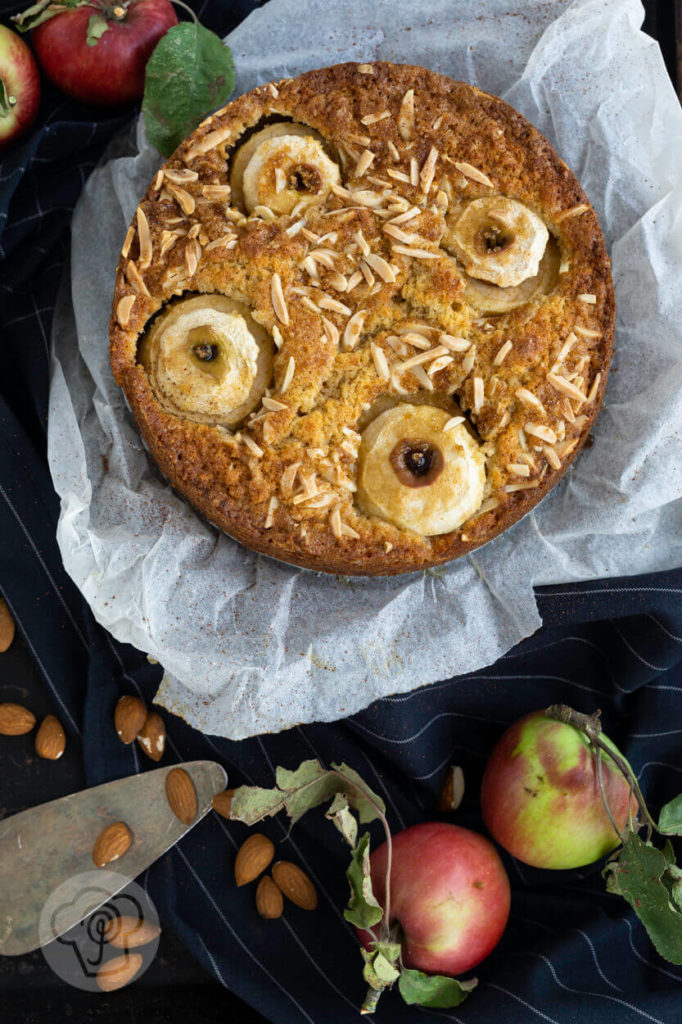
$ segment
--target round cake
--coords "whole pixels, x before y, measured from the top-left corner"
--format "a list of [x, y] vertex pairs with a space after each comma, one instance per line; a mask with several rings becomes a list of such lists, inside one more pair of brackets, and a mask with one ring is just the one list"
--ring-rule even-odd
[[605, 388], [614, 332], [614, 300], [608, 257], [596, 215], [576, 179], [542, 135], [503, 100], [420, 67], [379, 63], [337, 65], [259, 87], [210, 116], [176, 151], [151, 182], [125, 238], [117, 273], [111, 324], [111, 365], [149, 449], [166, 477], [210, 522], [250, 548], [303, 567], [340, 574], [392, 574], [435, 566], [484, 544], [530, 511], [559, 480], [590, 434]]

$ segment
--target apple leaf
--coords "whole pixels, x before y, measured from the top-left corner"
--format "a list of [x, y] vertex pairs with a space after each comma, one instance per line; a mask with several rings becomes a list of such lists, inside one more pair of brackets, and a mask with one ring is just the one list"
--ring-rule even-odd
[[432, 1008], [451, 1008], [459, 1005], [478, 984], [478, 979], [461, 982], [456, 979], [444, 976], [426, 974], [417, 970], [403, 968], [400, 974], [398, 985], [403, 1000], [409, 1005], [415, 1004]]
[[18, 31], [25, 32], [34, 28], [67, 9], [74, 9], [78, 7], [90, 5], [91, 0], [52, 0], [39, 0], [24, 11], [12, 16], [10, 20], [15, 23]]
[[399, 971], [384, 955], [380, 950], [369, 951], [361, 950], [365, 963], [363, 970], [363, 976], [372, 989], [379, 991], [392, 985], [399, 977]]
[[682, 916], [678, 902], [681, 872], [675, 863], [672, 848], [669, 842], [663, 849], [658, 849], [649, 842], [644, 842], [633, 832], [629, 832], [620, 851], [607, 864], [603, 872], [607, 882], [607, 891], [622, 896], [628, 902], [642, 922], [658, 953], [673, 964], [682, 964]]
[[339, 792], [336, 795], [325, 816], [332, 821], [348, 844], [353, 850], [356, 846], [357, 842], [358, 823], [350, 811], [347, 798], [344, 794]]
[[183, 22], [170, 28], [159, 41], [146, 67], [144, 98], [142, 108], [148, 138], [164, 156], [169, 156], [188, 134], [212, 111], [222, 104], [232, 92], [235, 82], [234, 63], [230, 49], [224, 45], [217, 35], [196, 22]]
[[348, 905], [344, 912], [345, 919], [359, 928], [368, 929], [378, 923], [383, 918], [383, 910], [373, 893], [370, 871], [369, 847], [370, 841], [369, 833], [364, 833], [357, 845], [346, 873], [350, 883], [351, 895]]
[[661, 834], [668, 835], [682, 835], [682, 793], [671, 801], [663, 806], [659, 816], [658, 829]]
[[231, 819], [239, 820], [248, 825], [253, 825], [267, 817], [275, 814], [284, 808], [286, 796], [278, 789], [270, 789], [253, 786], [241, 786], [235, 790], [232, 800], [230, 814]]
[[360, 824], [366, 824], [385, 815], [386, 809], [383, 800], [369, 787], [355, 770], [344, 764], [337, 764], [333, 763], [331, 767], [347, 780], [351, 785], [343, 789], [347, 794], [349, 803], [358, 813]]
[[86, 37], [86, 42], [89, 47], [97, 45], [99, 40], [109, 27], [109, 24], [103, 16], [99, 14], [93, 14], [90, 18], [88, 22]]

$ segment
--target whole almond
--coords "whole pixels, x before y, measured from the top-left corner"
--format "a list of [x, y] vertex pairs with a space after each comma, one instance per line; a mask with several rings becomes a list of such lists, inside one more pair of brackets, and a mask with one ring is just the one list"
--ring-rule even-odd
[[145, 704], [138, 696], [124, 695], [117, 702], [114, 715], [114, 724], [120, 740], [125, 744], [130, 744], [135, 740], [143, 727], [147, 716], [147, 710]]
[[66, 745], [66, 738], [64, 730], [58, 719], [53, 715], [47, 715], [42, 722], [35, 737], [35, 751], [42, 758], [54, 761], [59, 759], [63, 755]]
[[253, 833], [244, 843], [238, 851], [235, 863], [235, 879], [237, 886], [242, 886], [254, 880], [268, 867], [274, 857], [274, 845], [270, 839], [261, 833]]
[[174, 814], [182, 823], [189, 825], [195, 820], [197, 813], [197, 797], [195, 787], [189, 774], [183, 768], [173, 768], [167, 773], [165, 786], [167, 800]]
[[231, 808], [232, 800], [235, 790], [233, 789], [227, 789], [222, 792], [215, 795], [212, 801], [212, 806], [215, 811], [222, 816], [229, 819], [231, 815]]
[[157, 712], [151, 711], [147, 713], [145, 721], [137, 736], [137, 741], [142, 750], [155, 762], [161, 761], [165, 750], [166, 733], [164, 721]]
[[452, 811], [458, 808], [463, 798], [465, 789], [464, 776], [461, 766], [450, 766], [446, 775], [439, 798], [436, 805], [436, 809], [441, 812], [447, 812]]
[[130, 954], [126, 953], [113, 958], [104, 963], [97, 973], [96, 980], [98, 988], [104, 992], [114, 991], [123, 987], [130, 983], [138, 972], [143, 963], [143, 956], [139, 954]]
[[280, 917], [283, 912], [283, 896], [281, 891], [270, 876], [266, 875], [261, 878], [258, 886], [256, 896], [256, 906], [260, 916], [266, 919], [275, 919]]
[[105, 940], [117, 948], [133, 949], [146, 945], [158, 938], [160, 934], [159, 926], [136, 917], [128, 916], [121, 916], [110, 920], [105, 927], [103, 932]]
[[36, 722], [35, 716], [28, 709], [21, 705], [9, 702], [7, 703], [0, 703], [0, 735], [14, 736], [26, 734], [32, 730]]
[[133, 837], [131, 831], [124, 822], [115, 822], [108, 826], [101, 832], [96, 841], [93, 850], [92, 859], [97, 867], [103, 867], [124, 855], [131, 846]]
[[5, 652], [10, 646], [14, 638], [15, 632], [15, 624], [6, 602], [4, 598], [0, 597], [0, 653]]
[[313, 910], [317, 907], [318, 901], [316, 889], [306, 874], [295, 864], [285, 861], [280, 861], [273, 865], [272, 872], [274, 880], [279, 888], [288, 899], [301, 908], [307, 910]]

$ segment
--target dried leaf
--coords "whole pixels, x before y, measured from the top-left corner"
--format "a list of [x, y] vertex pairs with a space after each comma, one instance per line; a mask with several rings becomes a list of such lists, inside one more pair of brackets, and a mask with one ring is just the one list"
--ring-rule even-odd
[[347, 797], [342, 793], [337, 793], [330, 807], [326, 813], [326, 817], [332, 821], [351, 848], [354, 849], [357, 842], [358, 825], [356, 820], [349, 809]]
[[668, 835], [682, 835], [682, 793], [662, 807], [659, 818], [658, 829], [661, 834]]
[[370, 863], [369, 850], [370, 838], [369, 833], [364, 833], [357, 845], [346, 873], [351, 887], [351, 896], [347, 907], [344, 911], [344, 917], [351, 923], [360, 928], [369, 929], [382, 919], [383, 911], [373, 893], [370, 871]]
[[459, 1005], [478, 984], [478, 979], [461, 982], [453, 978], [435, 975], [427, 975], [420, 971], [403, 968], [400, 974], [398, 985], [403, 1000], [409, 1005], [418, 1005], [434, 1008], [451, 1008]]
[[381, 815], [385, 815], [386, 808], [382, 799], [367, 785], [359, 774], [347, 765], [333, 763], [332, 768], [337, 771], [352, 784], [353, 789], [344, 789], [347, 795], [350, 806], [358, 812], [360, 823], [365, 824], [378, 819]]
[[365, 966], [363, 970], [363, 976], [372, 989], [379, 991], [390, 986], [398, 979], [400, 972], [379, 950], [375, 950], [371, 953], [363, 949], [362, 954], [365, 961]]

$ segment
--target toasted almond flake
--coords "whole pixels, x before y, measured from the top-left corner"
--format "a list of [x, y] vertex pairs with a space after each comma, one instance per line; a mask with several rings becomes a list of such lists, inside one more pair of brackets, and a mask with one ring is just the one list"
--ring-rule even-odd
[[572, 452], [579, 442], [579, 438], [576, 438], [571, 441], [567, 441], [559, 444], [556, 446], [557, 450], [561, 453], [561, 456], [565, 458]]
[[513, 346], [511, 341], [506, 341], [498, 351], [493, 361], [494, 365], [499, 366], [504, 360], [511, 350]]
[[564, 344], [558, 354], [557, 359], [557, 363], [561, 363], [565, 360], [571, 349], [577, 340], [576, 335], [572, 332], [570, 332]]
[[517, 432], [519, 444], [524, 451], [527, 451], [528, 446], [525, 431], [521, 427]]
[[272, 81], [271, 83], [268, 83], [267, 88], [268, 91], [271, 96], [276, 99], [279, 95], [279, 91]]
[[285, 325], [289, 325], [289, 314], [285, 299], [279, 274], [275, 272], [272, 277], [271, 284], [271, 299], [274, 312], [278, 319]]
[[343, 338], [344, 349], [351, 350], [355, 348], [365, 320], [368, 314], [366, 310], [359, 310], [351, 316], [344, 331]]
[[561, 468], [561, 461], [557, 453], [553, 447], [546, 445], [543, 448], [543, 452], [551, 468], [558, 470]]
[[158, 191], [161, 189], [165, 175], [163, 168], [158, 171], [153, 180], [151, 186], [151, 191]]
[[411, 139], [414, 125], [414, 89], [409, 89], [403, 96], [397, 119], [397, 126], [399, 134], [403, 140], [408, 141]]
[[346, 137], [349, 141], [363, 147], [368, 147], [371, 143], [371, 139], [368, 135], [356, 134], [349, 133]]
[[530, 477], [530, 466], [524, 463], [510, 463], [506, 465], [507, 471], [513, 475], [524, 477]]
[[165, 178], [172, 183], [178, 185], [182, 185], [188, 183], [198, 181], [199, 175], [197, 171], [187, 168], [165, 168]]
[[578, 300], [586, 304], [595, 305], [597, 301], [596, 295], [591, 293], [582, 293], [577, 296]]
[[320, 284], [317, 267], [315, 260], [308, 254], [302, 261], [301, 266], [308, 274], [315, 283]]
[[405, 231], [401, 228], [390, 222], [384, 225], [383, 229], [386, 234], [400, 242], [409, 245], [423, 241], [423, 239], [417, 234]]
[[274, 496], [272, 496], [269, 501], [267, 514], [264, 526], [266, 530], [269, 529], [273, 526], [274, 520], [274, 514], [279, 506], [279, 500]]
[[340, 443], [339, 447], [347, 453], [353, 459], [357, 458], [358, 452], [357, 448], [352, 444], [350, 440], [345, 440]]
[[416, 187], [419, 185], [419, 166], [416, 157], [411, 157], [410, 162], [410, 184]]
[[390, 111], [386, 110], [379, 113], [367, 115], [360, 119], [362, 124], [368, 126], [390, 117]]
[[295, 360], [293, 356], [290, 355], [280, 390], [280, 394], [284, 394], [290, 385], [293, 379], [295, 370]]
[[453, 429], [458, 426], [465, 421], [465, 416], [454, 416], [448, 419], [442, 428], [443, 432], [447, 432]]
[[494, 498], [490, 498], [485, 501], [480, 507], [475, 515], [481, 515], [493, 510], [499, 506], [499, 501]]
[[361, 230], [356, 231], [354, 236], [363, 255], [366, 256], [370, 252], [370, 248]]
[[445, 333], [441, 333], [438, 338], [438, 342], [452, 352], [467, 352], [471, 347], [471, 342], [463, 337], [452, 336]]
[[304, 220], [299, 220], [294, 222], [285, 229], [285, 233], [290, 237], [294, 237], [298, 232], [302, 230], [304, 224]]
[[338, 328], [324, 316], [322, 318], [324, 332], [329, 342], [333, 345], [338, 345], [340, 336]]
[[575, 423], [575, 414], [569, 400], [565, 398], [563, 408], [566, 419], [571, 423]]
[[337, 271], [335, 271], [327, 277], [327, 283], [337, 291], [342, 293], [347, 291], [348, 283], [344, 275]]
[[401, 340], [412, 346], [424, 351], [430, 350], [433, 344], [431, 340], [424, 335], [418, 332], [408, 330], [400, 335]]
[[439, 129], [443, 119], [443, 115], [441, 115], [433, 122], [432, 127], [432, 131], [437, 131]]
[[473, 381], [473, 411], [478, 414], [484, 403], [484, 383], [482, 377], [475, 377]]
[[387, 381], [391, 379], [391, 374], [386, 356], [383, 350], [376, 343], [372, 342], [370, 347], [373, 360], [376, 371], [381, 378]]
[[199, 234], [201, 230], [202, 226], [199, 222], [193, 224], [187, 233], [187, 237], [191, 239], [196, 238]]
[[125, 295], [118, 301], [116, 309], [116, 314], [118, 322], [121, 327], [125, 327], [128, 323], [135, 303], [135, 295]]
[[132, 242], [135, 236], [135, 228], [132, 224], [128, 229], [123, 245], [121, 252], [122, 258], [127, 258]]
[[375, 158], [375, 154], [368, 149], [365, 149], [359, 157], [354, 170], [353, 177], [360, 178], [369, 169]]
[[363, 278], [362, 272], [357, 269], [350, 277], [347, 282], [347, 292], [352, 291], [360, 282]]
[[392, 158], [397, 161], [400, 160], [400, 155], [398, 150], [394, 143], [390, 140], [387, 140], [387, 147]]
[[392, 245], [392, 252], [395, 254], [417, 259], [439, 259], [441, 254], [438, 252], [433, 252], [420, 248], [414, 248], [401, 245]]
[[494, 184], [489, 177], [477, 168], [467, 162], [455, 161], [454, 165], [464, 176], [476, 181], [479, 183], [494, 189]]
[[196, 239], [189, 239], [186, 244], [184, 253], [185, 263], [189, 277], [195, 275], [202, 252], [201, 246]]
[[374, 65], [367, 63], [363, 63], [358, 65], [357, 69], [359, 73], [364, 74], [374, 74]]
[[574, 331], [578, 334], [584, 337], [591, 339], [598, 339], [602, 336], [600, 332], [584, 327], [580, 325], [574, 325]]
[[275, 182], [275, 189], [276, 193], [280, 193], [284, 191], [286, 187], [286, 175], [282, 167], [278, 166], [274, 170]]
[[228, 126], [213, 131], [206, 135], [190, 149], [184, 158], [186, 162], [190, 162], [198, 156], [204, 155], [212, 149], [216, 148], [229, 140], [233, 131], [232, 127]]
[[360, 534], [355, 531], [351, 526], [347, 524], [342, 522], [341, 525], [342, 535], [349, 538], [354, 539], [360, 539]]
[[598, 392], [601, 380], [601, 372], [598, 372], [596, 375], [586, 400], [588, 404], [593, 402]]
[[291, 494], [294, 488], [299, 469], [301, 465], [301, 461], [290, 464], [284, 471], [280, 481], [281, 489], [284, 494]]
[[272, 398], [265, 395], [262, 400], [262, 404], [265, 409], [275, 412], [287, 409], [287, 405]]
[[532, 481], [510, 485], [506, 485], [503, 490], [507, 493], [512, 493], [517, 491], [537, 488], [539, 485], [539, 480]]
[[168, 189], [171, 194], [178, 204], [185, 215], [190, 216], [195, 210], [196, 205], [194, 197], [184, 189], [169, 183]]
[[427, 375], [432, 376], [438, 373], [451, 363], [453, 362], [453, 357], [449, 355], [443, 355], [432, 362], [427, 368]]
[[393, 546], [391, 542], [386, 541], [384, 544], [384, 549], [386, 554], [390, 553], [390, 552], [393, 548]]
[[350, 316], [352, 309], [339, 301], [327, 295], [323, 295], [319, 300], [319, 305], [321, 308], [336, 312], [342, 315]]
[[397, 393], [402, 395], [406, 395], [409, 393], [407, 389], [403, 388], [399, 381], [399, 372], [395, 366], [393, 366], [391, 374], [391, 386], [393, 390]]
[[369, 252], [364, 259], [383, 281], [387, 283], [394, 283], [397, 278], [392, 268], [384, 258], [377, 254]]
[[266, 221], [271, 221], [275, 219], [275, 215], [271, 208], [264, 205], [256, 205], [250, 215], [250, 217], [259, 218]]
[[462, 362], [462, 371], [466, 377], [472, 370], [474, 366], [476, 355], [476, 347], [474, 344], [469, 350]]
[[571, 265], [571, 261], [566, 257], [562, 257], [559, 268], [558, 273], [563, 274], [569, 272]]
[[[205, 251], [209, 251], [222, 246], [229, 247], [234, 242], [235, 246], [238, 240], [236, 235], [232, 234], [227, 234], [210, 242], [205, 247]], [[163, 242], [163, 235], [162, 240]]]
[[444, 216], [447, 212], [449, 205], [449, 197], [443, 189], [439, 189], [436, 194], [435, 207], [435, 211], [436, 213]]
[[551, 372], [547, 374], [547, 379], [551, 386], [573, 399], [582, 403], [585, 401], [585, 395], [573, 384], [560, 375]]
[[258, 445], [248, 434], [243, 434], [242, 439], [247, 448], [258, 458], [262, 457], [264, 453], [262, 449]]
[[305, 308], [310, 311], [318, 314], [321, 312], [320, 307], [315, 304], [309, 296], [303, 296], [300, 301], [300, 304]]
[[387, 224], [396, 225], [403, 224], [408, 222], [421, 214], [422, 210], [417, 206], [411, 206], [405, 211], [387, 222]]
[[374, 275], [371, 269], [368, 264], [364, 260], [360, 264], [359, 268], [366, 282], [370, 287], [374, 285], [375, 281]]
[[349, 209], [356, 209], [364, 207], [371, 208], [378, 208], [383, 202], [385, 197], [371, 190], [358, 190], [350, 194], [355, 204], [360, 204], [353, 206], [347, 208]]
[[530, 423], [526, 423], [524, 426], [525, 433], [551, 444], [555, 444], [557, 440], [557, 436], [554, 430], [542, 424]]
[[411, 182], [410, 176], [404, 172], [397, 169], [392, 168], [388, 168], [387, 173], [392, 179], [408, 184], [412, 183]]
[[422, 351], [410, 357], [399, 364], [398, 368], [400, 371], [409, 370], [416, 366], [422, 365], [428, 362], [433, 361], [448, 353], [446, 349], [442, 346], [438, 346], [430, 348], [426, 351]]
[[422, 386], [426, 390], [430, 391], [434, 390], [434, 385], [427, 373], [425, 371], [423, 366], [419, 365], [414, 367], [410, 371]]
[[419, 179], [421, 187], [421, 191], [426, 195], [429, 191], [433, 183], [436, 165], [438, 159], [439, 153], [438, 149], [434, 146], [432, 146], [425, 160], [420, 172]]
[[283, 338], [281, 332], [279, 328], [276, 324], [273, 324], [272, 329], [272, 334], [273, 340], [278, 351], [280, 349], [283, 343]]
[[[170, 231], [164, 230], [161, 235], [161, 242], [159, 256], [162, 259], [172, 248], [176, 243], [178, 239], [178, 235], [175, 233]], [[220, 240], [218, 240], [206, 248], [210, 248], [217, 245]]]
[[324, 248], [318, 248], [310, 251], [309, 257], [326, 268], [332, 270], [334, 269], [334, 259], [337, 254], [332, 250]]
[[590, 209], [589, 205], [582, 203], [561, 212], [553, 217], [556, 224], [566, 219], [583, 213]]
[[147, 297], [151, 296], [134, 260], [128, 260], [125, 270], [125, 275], [128, 281], [137, 293]]
[[332, 532], [336, 539], [341, 539], [342, 535], [342, 526], [340, 510], [338, 504], [331, 512], [329, 518], [329, 522]]
[[515, 392], [515, 394], [523, 404], [536, 408], [544, 412], [544, 407], [541, 401], [531, 392], [527, 388], [520, 387]]

